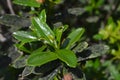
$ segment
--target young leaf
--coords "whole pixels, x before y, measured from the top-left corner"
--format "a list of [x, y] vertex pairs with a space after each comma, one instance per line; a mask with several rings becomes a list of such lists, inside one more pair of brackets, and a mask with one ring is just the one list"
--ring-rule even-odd
[[59, 59], [67, 64], [68, 66], [72, 67], [76, 67], [77, 63], [77, 58], [75, 54], [70, 50], [64, 49], [60, 49], [62, 50], [58, 50], [56, 53]]
[[58, 41], [58, 46], [60, 46], [61, 39], [62, 33], [69, 27], [66, 25], [62, 26], [61, 26], [54, 29], [54, 31], [56, 38], [57, 43]]
[[33, 54], [29, 56], [27, 60], [27, 64], [30, 66], [40, 66], [46, 63], [57, 59], [57, 57], [55, 53], [51, 52], [39, 52], [37, 53], [31, 53]]
[[20, 41], [25, 42], [23, 43], [35, 41], [37, 40], [37, 38], [33, 33], [24, 31], [16, 31], [18, 32], [15, 32], [14, 31], [13, 36]]
[[53, 32], [46, 23], [38, 18], [33, 18], [32, 23], [36, 33], [38, 36], [39, 37], [40, 37], [44, 38], [47, 42], [48, 43], [51, 45], [52, 42], [53, 44], [54, 40], [54, 33]]
[[14, 0], [14, 3], [17, 4], [26, 6], [35, 7], [40, 7], [40, 4], [35, 0]]
[[46, 14], [45, 10], [42, 10], [39, 16], [39, 19], [43, 21], [44, 22], [46, 22]]
[[77, 42], [81, 37], [83, 34], [85, 30], [83, 28], [79, 28], [75, 30], [68, 35], [67, 39], [69, 39], [69, 42], [66, 48], [68, 48], [66, 49], [70, 48], [70, 46]]

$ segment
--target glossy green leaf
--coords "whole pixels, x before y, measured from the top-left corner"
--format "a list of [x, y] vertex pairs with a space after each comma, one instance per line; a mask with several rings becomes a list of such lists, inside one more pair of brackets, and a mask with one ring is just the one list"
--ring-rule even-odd
[[35, 0], [16, 0], [12, 1], [16, 4], [17, 4], [25, 6], [36, 7], [40, 7], [40, 4]]
[[39, 19], [43, 21], [44, 22], [46, 22], [46, 14], [45, 10], [42, 10], [39, 16]]
[[35, 53], [33, 54], [32, 52], [32, 56], [31, 54], [27, 60], [27, 64], [30, 66], [40, 66], [44, 64], [57, 59], [57, 57], [55, 53], [51, 52], [37, 52], [39, 53]]
[[45, 10], [44, 10], [40, 13], [39, 18], [36, 17], [32, 19], [33, 28], [36, 33], [37, 33], [38, 37], [42, 37], [41, 36], [46, 39], [48, 43], [53, 43], [54, 39], [55, 36], [53, 32], [50, 28], [46, 23], [46, 17]]
[[20, 41], [27, 43], [26, 42], [36, 41], [37, 39], [37, 38], [33, 33], [24, 31], [16, 31], [18, 32], [14, 32], [13, 35], [14, 37]]
[[69, 27], [66, 25], [62, 26], [61, 26], [54, 29], [54, 31], [56, 38], [56, 42], [57, 40], [59, 47], [60, 45], [62, 33]]
[[67, 49], [71, 47], [69, 46], [71, 46], [79, 40], [80, 40], [80, 39], [83, 34], [85, 30], [83, 28], [79, 28], [75, 30], [68, 35], [67, 40], [69, 40], [69, 42], [67, 46]]
[[35, 18], [32, 20], [35, 31], [38, 36], [39, 37], [41, 37], [46, 41], [44, 42], [49, 43], [49, 45], [53, 45], [55, 42], [55, 37], [53, 32], [46, 23], [39, 19], [39, 18]]
[[56, 52], [59, 59], [64, 62], [69, 66], [72, 67], [76, 67], [77, 63], [77, 58], [75, 54], [70, 50], [62, 49], [63, 50], [59, 50]]

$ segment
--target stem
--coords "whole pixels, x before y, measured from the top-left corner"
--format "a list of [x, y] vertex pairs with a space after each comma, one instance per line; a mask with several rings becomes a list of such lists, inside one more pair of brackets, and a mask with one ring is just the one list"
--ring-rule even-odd
[[15, 15], [15, 13], [12, 6], [11, 0], [7, 0], [7, 4], [11, 14]]

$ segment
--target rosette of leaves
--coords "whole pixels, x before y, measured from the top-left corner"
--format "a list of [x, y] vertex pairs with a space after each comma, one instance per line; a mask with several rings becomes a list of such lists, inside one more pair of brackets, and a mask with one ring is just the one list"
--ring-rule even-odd
[[[22, 54], [17, 60], [13, 62], [13, 66], [17, 68], [21, 68], [25, 67], [22, 73], [22, 77], [24, 77], [24, 78], [29, 75], [35, 74], [39, 76], [32, 77], [34, 78], [32, 79], [47, 80], [61, 80], [64, 74], [70, 72], [73, 74], [74, 74], [73, 77], [75, 79], [80, 78], [85, 79], [85, 77], [83, 73], [81, 71], [79, 67], [79, 62], [83, 61], [88, 59], [95, 58], [104, 54], [108, 49], [108, 47], [102, 44], [98, 45], [94, 45], [89, 47], [88, 46], [87, 42], [80, 42], [82, 36], [85, 30], [83, 28], [79, 28], [74, 30], [65, 37], [64, 38], [63, 33], [68, 27], [69, 26], [65, 25], [59, 27], [55, 27], [53, 30], [47, 25], [46, 20], [46, 15], [45, 10], [42, 10], [39, 16], [37, 17], [33, 17], [32, 20], [32, 25], [30, 26], [30, 30], [26, 31], [18, 31], [13, 33], [13, 36], [19, 41], [16, 45], [16, 46], [19, 50], [23, 52], [23, 56]], [[77, 74], [73, 71], [77, 71], [82, 73], [81, 74]], [[77, 75], [82, 75], [80, 76], [75, 76]]]

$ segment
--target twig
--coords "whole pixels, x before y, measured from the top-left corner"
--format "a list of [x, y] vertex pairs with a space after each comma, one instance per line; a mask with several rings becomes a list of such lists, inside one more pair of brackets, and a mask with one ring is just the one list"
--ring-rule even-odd
[[8, 7], [10, 11], [11, 14], [15, 15], [15, 13], [12, 7], [12, 5], [11, 0], [7, 0]]

